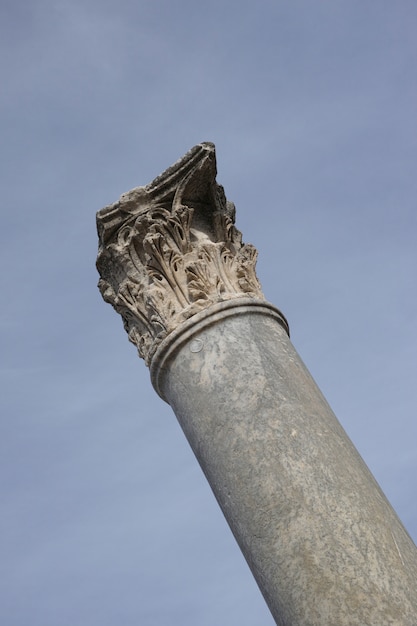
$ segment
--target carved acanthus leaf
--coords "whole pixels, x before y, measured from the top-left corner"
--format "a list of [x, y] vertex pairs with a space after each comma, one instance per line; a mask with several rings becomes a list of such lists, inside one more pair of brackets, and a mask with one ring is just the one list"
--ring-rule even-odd
[[97, 266], [101, 276], [99, 287], [104, 299], [120, 313], [130, 340], [137, 346], [140, 355], [148, 364], [161, 341], [182, 322], [211, 304], [243, 296], [264, 299], [255, 271], [257, 252], [251, 244], [242, 244], [241, 234], [234, 226], [234, 205], [226, 200], [223, 188], [215, 182], [216, 171], [214, 145], [201, 143], [146, 187], [135, 189], [121, 197], [120, 201], [104, 209], [97, 214], [99, 238], [99, 251]]

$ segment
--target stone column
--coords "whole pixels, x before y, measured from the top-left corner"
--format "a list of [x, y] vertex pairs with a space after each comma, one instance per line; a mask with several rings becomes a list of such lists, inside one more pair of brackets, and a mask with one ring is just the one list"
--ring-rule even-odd
[[264, 298], [255, 273], [256, 251], [250, 244], [244, 244], [234, 224], [234, 205], [226, 200], [222, 186], [217, 185], [214, 145], [201, 143], [150, 184], [125, 193], [118, 202], [101, 210], [97, 216], [100, 245], [97, 266], [101, 276], [99, 287], [104, 298], [122, 315], [125, 330], [150, 368], [152, 382], [159, 395], [171, 405], [278, 625], [287, 626], [417, 626], [417, 552], [414, 544], [317, 387], [289, 340], [288, 325], [283, 315]]

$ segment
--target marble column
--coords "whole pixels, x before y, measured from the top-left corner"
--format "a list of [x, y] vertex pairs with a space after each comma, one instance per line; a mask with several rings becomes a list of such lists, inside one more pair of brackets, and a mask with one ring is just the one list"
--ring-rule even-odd
[[290, 341], [287, 321], [281, 312], [265, 300], [255, 272], [256, 249], [244, 243], [234, 224], [236, 211], [217, 182], [214, 144], [204, 143], [197, 146], [147, 186], [134, 189], [98, 213], [99, 251], [97, 265], [101, 278], [98, 285], [104, 298], [121, 314], [128, 335], [150, 368], [151, 380], [158, 394], [171, 405], [278, 625], [287, 626], [417, 626], [417, 549], [322, 395]]

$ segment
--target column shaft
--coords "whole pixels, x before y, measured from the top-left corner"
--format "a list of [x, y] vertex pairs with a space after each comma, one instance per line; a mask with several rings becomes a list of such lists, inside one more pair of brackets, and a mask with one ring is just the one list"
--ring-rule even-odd
[[381, 626], [386, 625], [417, 626], [417, 556], [415, 546], [297, 354], [271, 306], [253, 302], [248, 306], [216, 306], [195, 320], [190, 320], [160, 347], [151, 366], [154, 386], [172, 407], [277, 623], [283, 626]]

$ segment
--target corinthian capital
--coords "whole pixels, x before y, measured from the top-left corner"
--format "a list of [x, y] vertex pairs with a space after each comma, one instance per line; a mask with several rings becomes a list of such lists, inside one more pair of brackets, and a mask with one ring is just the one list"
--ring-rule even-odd
[[99, 288], [105, 301], [110, 303], [121, 315], [130, 340], [137, 346], [139, 354], [148, 364], [161, 341], [182, 322], [215, 303], [242, 297], [264, 299], [255, 271], [257, 252], [252, 245], [242, 243], [241, 233], [235, 228], [235, 209], [233, 203], [227, 201], [222, 187], [216, 183], [216, 169], [215, 148], [212, 143], [203, 143], [194, 147], [181, 159], [145, 187], [138, 187], [122, 195], [120, 200], [97, 213], [99, 244], [97, 267], [100, 274]]

